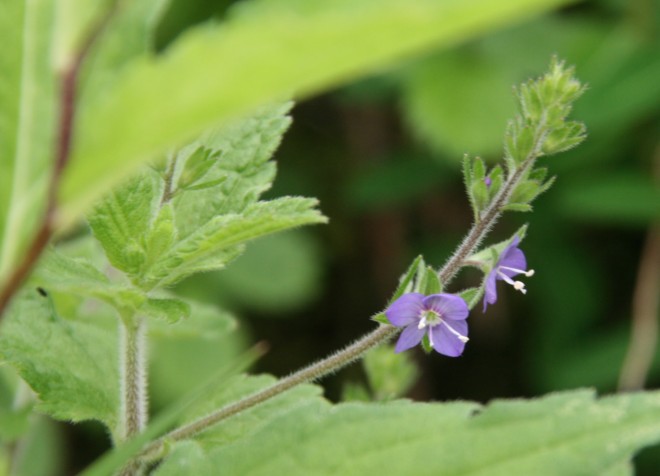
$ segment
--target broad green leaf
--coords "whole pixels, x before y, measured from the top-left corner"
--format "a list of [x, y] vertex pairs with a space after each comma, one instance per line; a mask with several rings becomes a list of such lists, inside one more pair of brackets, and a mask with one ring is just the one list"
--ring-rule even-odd
[[118, 77], [113, 87], [97, 97], [87, 97], [81, 108], [71, 165], [64, 179], [60, 196], [62, 205], [61, 224], [71, 223], [101, 194], [141, 163], [207, 128], [248, 113], [257, 106], [287, 97], [293, 90], [300, 98], [390, 65], [401, 58], [435, 47], [452, 44], [498, 26], [562, 4], [562, 0], [472, 0], [460, 2], [439, 2], [435, 0], [343, 0], [328, 3], [321, 0], [289, 0], [280, 2], [258, 1], [242, 3], [227, 22], [219, 27], [202, 26], [182, 36], [161, 56], [145, 56], [137, 60]]
[[241, 245], [247, 241], [272, 233], [299, 226], [316, 223], [323, 223], [327, 221], [315, 208], [316, 200], [297, 197], [287, 197], [275, 200], [258, 202], [248, 207], [243, 214], [230, 214], [217, 216], [186, 238], [178, 243], [146, 272], [142, 279], [141, 286], [149, 288], [171, 284], [190, 274], [221, 268], [238, 254]]
[[90, 322], [72, 321], [58, 315], [50, 298], [42, 295], [34, 289], [27, 289], [14, 300], [5, 319], [0, 337], [0, 355], [4, 361], [14, 366], [25, 381], [32, 387], [39, 397], [37, 408], [58, 419], [76, 421], [93, 419], [102, 421], [109, 428], [114, 428], [117, 417], [119, 394], [116, 384], [118, 380], [117, 365], [116, 333]]
[[[213, 474], [221, 469], [224, 475], [256, 476], [277, 474], [298, 475], [356, 475], [373, 474], [398, 476], [403, 474], [508, 476], [513, 475], [564, 476], [568, 474], [617, 474], [639, 449], [660, 441], [660, 392], [612, 396], [596, 399], [592, 391], [574, 391], [532, 400], [496, 401], [483, 408], [473, 403], [419, 404], [400, 401], [379, 405], [354, 403], [335, 405], [314, 401], [275, 418], [252, 435], [237, 442], [208, 452], [205, 459], [196, 458], [198, 447], [188, 460], [186, 454], [174, 454], [168, 465], [175, 465], [187, 474]], [[197, 470], [202, 465], [211, 465], [211, 472], [204, 473]]]
[[8, 273], [23, 256], [43, 216], [53, 156], [52, 147], [54, 140], [53, 128], [55, 112], [54, 95], [54, 74], [51, 68], [50, 50], [55, 28], [53, 20], [53, 2], [49, 0], [5, 0], [0, 3], [0, 36], [4, 46], [0, 50], [0, 178], [0, 285]]

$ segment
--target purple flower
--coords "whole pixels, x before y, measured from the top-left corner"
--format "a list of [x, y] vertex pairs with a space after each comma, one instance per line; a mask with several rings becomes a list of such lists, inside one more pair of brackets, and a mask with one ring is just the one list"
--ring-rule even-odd
[[467, 334], [468, 328], [466, 320], [469, 310], [465, 301], [458, 296], [449, 294], [435, 294], [427, 296], [419, 293], [408, 293], [403, 295], [390, 305], [385, 313], [389, 321], [395, 326], [404, 328], [394, 350], [398, 353], [413, 347], [420, 343], [427, 332], [431, 346], [438, 352], [447, 356], [456, 357], [461, 355], [468, 340]]
[[492, 180], [488, 174], [483, 180], [485, 184], [489, 189], [492, 184]]
[[520, 240], [518, 236], [515, 236], [512, 242], [504, 249], [495, 265], [486, 278], [484, 302], [483, 311], [485, 311], [488, 304], [494, 304], [497, 300], [497, 295], [496, 284], [497, 280], [502, 280], [511, 285], [517, 290], [525, 294], [526, 291], [524, 283], [520, 281], [515, 281], [511, 278], [520, 274], [530, 277], [534, 274], [534, 270], [527, 270], [527, 265], [525, 255], [518, 247]]

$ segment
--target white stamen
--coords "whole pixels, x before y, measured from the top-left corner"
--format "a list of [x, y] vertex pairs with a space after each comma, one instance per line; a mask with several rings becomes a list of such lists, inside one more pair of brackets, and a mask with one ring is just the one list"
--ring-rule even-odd
[[[519, 281], [515, 281], [500, 271], [498, 267], [497, 273], [501, 278], [503, 280], [508, 284], [509, 284], [514, 287], [514, 289], [523, 293], [524, 294], [526, 294], [525, 284], [523, 282]], [[508, 269], [512, 269], [503, 267], [501, 268]]]
[[514, 289], [523, 293], [524, 294], [526, 294], [525, 284], [523, 282], [519, 281], [515, 281], [513, 285]]
[[535, 271], [532, 269], [526, 271], [515, 268], [504, 266], [500, 266], [499, 269], [503, 269], [512, 271], [516, 273], [522, 274], [528, 277], [530, 277], [534, 275]]
[[[443, 321], [440, 322], [445, 325], [450, 331], [453, 334], [462, 342], [464, 343], [468, 342], [469, 338], [459, 333], [443, 320]], [[430, 334], [429, 332], [429, 338], [430, 336], [431, 332]]]
[[427, 322], [426, 317], [422, 317], [419, 322], [418, 327], [418, 329], [423, 329], [425, 326], [426, 328]]

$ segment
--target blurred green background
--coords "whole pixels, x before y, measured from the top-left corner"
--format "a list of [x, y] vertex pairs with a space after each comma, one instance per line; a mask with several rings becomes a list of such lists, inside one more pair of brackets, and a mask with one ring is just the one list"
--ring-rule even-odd
[[[553, 53], [576, 67], [577, 76], [590, 85], [573, 116], [587, 124], [589, 139], [575, 150], [544, 161], [551, 173], [559, 176], [556, 185], [536, 202], [534, 214], [507, 214], [491, 234], [491, 243], [506, 238], [523, 223], [531, 224], [523, 248], [536, 275], [527, 280], [527, 296], [500, 288], [500, 301], [485, 314], [477, 308], [470, 317], [470, 342], [463, 357], [455, 359], [413, 351], [420, 375], [407, 396], [421, 400], [469, 399], [485, 402], [494, 398], [529, 397], [555, 390], [589, 386], [604, 392], [615, 392], [630, 335], [633, 297], [644, 244], [660, 217], [660, 4], [653, 0], [606, 0], [585, 2], [414, 61], [345, 88], [298, 104], [293, 111], [294, 122], [276, 156], [279, 174], [270, 196], [295, 194], [318, 197], [331, 224], [274, 236], [257, 242], [225, 271], [197, 276], [181, 284], [176, 291], [231, 311], [238, 319], [242, 343], [199, 344], [192, 341], [168, 350], [155, 345], [152, 352], [163, 357], [153, 368], [153, 404], [156, 409], [179, 397], [196, 381], [216, 371], [219, 363], [260, 341], [267, 350], [251, 370], [284, 375], [343, 346], [375, 326], [368, 318], [383, 308], [400, 275], [416, 255], [422, 253], [428, 262], [440, 267], [469, 227], [471, 215], [458, 170], [464, 152], [494, 163], [501, 158], [505, 123], [515, 112], [512, 86], [544, 72]], [[192, 24], [221, 20], [231, 1], [174, 0], [158, 32], [161, 48]], [[367, 384], [363, 367], [356, 365], [323, 382], [329, 398], [338, 400]], [[655, 447], [638, 456], [639, 474], [658, 474], [660, 451]], [[451, 291], [475, 284], [480, 276], [465, 272], [452, 285]], [[648, 388], [660, 387], [660, 357], [656, 359], [647, 381]], [[660, 259], [649, 266], [657, 277]], [[166, 380], [177, 382], [178, 388], [164, 388]], [[172, 368], [181, 369], [174, 380]]]

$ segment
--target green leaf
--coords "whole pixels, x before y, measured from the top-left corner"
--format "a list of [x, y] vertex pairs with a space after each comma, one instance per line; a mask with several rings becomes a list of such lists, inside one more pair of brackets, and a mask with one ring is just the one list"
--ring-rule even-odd
[[15, 367], [23, 379], [32, 387], [39, 397], [38, 409], [58, 419], [77, 422], [91, 419], [100, 420], [109, 428], [115, 428], [119, 402], [117, 364], [116, 331], [87, 322], [67, 320], [57, 314], [51, 300], [31, 288], [15, 298], [5, 319], [0, 337], [0, 355], [4, 361]]
[[563, 215], [582, 221], [601, 223], [618, 223], [633, 226], [645, 227], [660, 218], [660, 189], [650, 176], [645, 174], [626, 172], [620, 172], [613, 174], [596, 176], [567, 184], [564, 183], [562, 188], [558, 189], [560, 209]]
[[404, 274], [400, 278], [397, 288], [388, 302], [388, 306], [391, 304], [404, 294], [412, 291], [413, 287], [413, 281], [418, 272], [419, 269], [424, 269], [425, 266], [423, 258], [420, 254], [413, 261]]
[[371, 350], [364, 356], [363, 365], [375, 400], [387, 400], [403, 396], [407, 393], [416, 381], [419, 375], [419, 371], [412, 358], [410, 353], [394, 353], [394, 346], [388, 345], [382, 345]]
[[172, 455], [166, 465], [175, 465], [184, 474], [198, 474], [202, 464], [226, 475], [333, 475], [360, 476], [366, 474], [397, 475], [477, 474], [487, 476], [521, 475], [562, 476], [569, 474], [603, 474], [620, 469], [639, 449], [660, 441], [660, 392], [621, 395], [596, 399], [592, 391], [583, 390], [549, 395], [541, 399], [496, 401], [483, 408], [473, 403], [419, 404], [401, 401], [377, 405], [358, 403], [332, 405], [319, 402], [304, 403], [297, 409], [275, 418], [250, 437], [208, 452], [206, 458], [187, 458], [187, 452]]
[[532, 205], [522, 203], [510, 203], [505, 205], [500, 209], [503, 211], [530, 212], [533, 210]]
[[149, 288], [171, 284], [188, 275], [198, 272], [221, 268], [241, 251], [239, 246], [245, 242], [272, 233], [307, 224], [327, 222], [325, 218], [314, 208], [317, 200], [295, 197], [285, 197], [278, 200], [259, 202], [247, 208], [243, 214], [229, 214], [215, 217], [187, 238], [179, 242], [147, 271], [141, 281], [143, 287]]
[[107, 277], [86, 260], [81, 258], [71, 258], [51, 248], [41, 259], [39, 265], [32, 278], [32, 282], [37, 285], [42, 286], [46, 291], [53, 290], [85, 297], [93, 297], [103, 300], [120, 311], [125, 310], [129, 311], [139, 309], [147, 298], [143, 291], [124, 285], [111, 283]]
[[262, 108], [251, 116], [206, 133], [198, 140], [180, 150], [177, 156], [177, 161], [182, 169], [181, 174], [185, 174], [191, 160], [199, 148], [211, 151], [209, 158], [213, 158], [215, 163], [204, 175], [204, 182], [215, 182], [214, 187], [201, 190], [190, 190], [186, 193], [179, 193], [174, 199], [176, 226], [179, 238], [186, 238], [217, 215], [242, 212], [270, 187], [275, 177], [275, 164], [270, 160], [281, 141], [283, 135], [291, 123], [291, 119], [288, 115], [292, 103], [285, 103], [269, 107]]
[[238, 259], [233, 262], [227, 269], [213, 275], [205, 274], [187, 281], [185, 285], [188, 289], [193, 286], [207, 286], [217, 290], [218, 299], [232, 307], [258, 310], [263, 317], [290, 318], [290, 311], [301, 308], [317, 297], [322, 286], [323, 265], [315, 237], [303, 230], [294, 230], [275, 234], [255, 240]]
[[472, 37], [494, 27], [563, 4], [562, 0], [473, 0], [456, 3], [438, 2], [434, 0], [368, 0], [356, 1], [289, 0], [280, 2], [256, 1], [241, 5], [222, 27], [202, 26], [182, 36], [161, 57], [145, 56], [132, 62], [104, 93], [82, 101], [71, 164], [63, 180], [60, 201], [62, 206], [61, 223], [70, 224], [99, 196], [141, 163], [207, 128], [248, 113], [259, 105], [282, 99], [295, 90], [301, 98], [389, 65], [405, 56]]
[[140, 308], [139, 312], [148, 316], [162, 319], [170, 323], [174, 323], [190, 316], [191, 310], [190, 305], [183, 301], [178, 299], [166, 298], [148, 298]]
[[[491, 157], [500, 153], [502, 138], [501, 126], [515, 111], [515, 104], [511, 97], [511, 85], [517, 78], [505, 68], [505, 64], [494, 60], [490, 55], [480, 52], [477, 45], [471, 43], [468, 47], [455, 49], [423, 60], [413, 66], [404, 83], [403, 96], [404, 112], [416, 135], [441, 153], [459, 157], [465, 152]], [[475, 173], [473, 181], [482, 179]]]
[[442, 292], [442, 283], [441, 283], [437, 273], [431, 266], [427, 266], [426, 268], [421, 271], [418, 279], [417, 288], [417, 292], [421, 293], [425, 295], [437, 294]]
[[158, 203], [163, 183], [155, 172], [148, 170], [131, 179], [125, 184], [110, 191], [96, 206], [88, 218], [89, 223], [95, 237], [102, 245], [111, 264], [132, 277], [140, 275], [148, 259], [145, 238], [149, 232], [153, 218], [158, 213]]
[[53, 20], [53, 0], [38, 0], [27, 2], [23, 0], [5, 0], [0, 3], [0, 31], [4, 47], [0, 49], [0, 150], [0, 250], [0, 285], [4, 280], [7, 274], [22, 258], [45, 212], [47, 193], [49, 185], [54, 138], [53, 129], [55, 113], [55, 84], [51, 61], [51, 48], [56, 24]]

